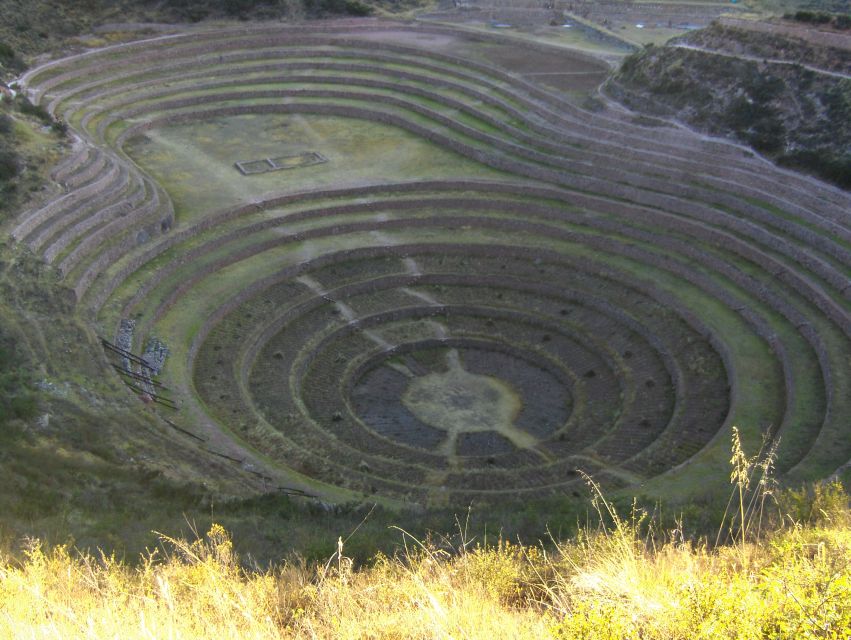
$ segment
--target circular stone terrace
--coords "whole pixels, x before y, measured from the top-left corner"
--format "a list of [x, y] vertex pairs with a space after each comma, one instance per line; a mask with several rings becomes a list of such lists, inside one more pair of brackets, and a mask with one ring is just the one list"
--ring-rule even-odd
[[63, 193], [19, 216], [12, 234], [54, 265], [76, 297], [78, 313], [105, 336], [114, 337], [123, 320], [136, 323], [129, 345], [138, 353], [152, 335], [164, 341], [171, 352], [161, 379], [177, 392], [180, 409], [173, 420], [281, 482], [340, 500], [366, 494], [418, 504], [529, 497], [574, 491], [580, 469], [611, 485], [692, 494], [725, 480], [730, 429], [739, 424], [750, 447], [765, 433], [780, 440], [776, 469], [790, 481], [829, 476], [851, 460], [848, 417], [851, 413], [851, 196], [811, 179], [784, 172], [738, 148], [674, 127], [641, 127], [617, 104], [587, 112], [581, 105], [605, 78], [608, 67], [581, 53], [455, 28], [364, 20], [300, 25], [244, 26], [192, 32], [93, 51], [38, 67], [24, 78], [32, 98], [69, 123], [77, 138], [72, 153], [53, 170]]

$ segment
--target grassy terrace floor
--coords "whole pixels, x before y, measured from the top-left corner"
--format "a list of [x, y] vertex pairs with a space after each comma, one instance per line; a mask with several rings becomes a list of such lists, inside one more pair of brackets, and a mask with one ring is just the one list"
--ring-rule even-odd
[[[592, 473], [612, 489], [678, 500], [723, 490], [731, 426], [739, 425], [748, 448], [779, 435], [778, 471], [797, 481], [828, 476], [851, 460], [848, 432], [851, 338], [849, 194], [776, 169], [740, 150], [671, 126], [639, 127], [634, 114], [589, 100], [608, 67], [585, 53], [448, 25], [357, 21], [300, 27], [240, 26], [113, 48], [35, 69], [26, 79], [35, 96], [73, 126], [81, 143], [61, 175], [68, 194], [20, 216], [12, 234], [58, 266], [77, 298], [76, 315], [111, 340], [124, 320], [124, 342], [141, 353], [155, 337], [170, 349], [161, 377], [181, 406], [168, 419], [192, 435], [166, 434], [205, 454], [232, 461], [232, 475], [258, 492], [270, 482], [300, 488], [330, 501], [373, 499], [392, 505], [433, 505], [563, 495], [581, 484], [576, 468]], [[314, 153], [325, 162], [245, 176], [235, 164]]]
[[[211, 211], [222, 209], [269, 195], [331, 187], [411, 180], [447, 179], [459, 175], [482, 179], [499, 179], [500, 173], [438, 148], [407, 132], [380, 124], [350, 119], [294, 115], [245, 115], [170, 127], [133, 142], [127, 152], [165, 187], [175, 202], [178, 224], [187, 224]], [[328, 158], [328, 164], [254, 176], [239, 177], [233, 164], [238, 160], [271, 157], [278, 154], [314, 149]]]

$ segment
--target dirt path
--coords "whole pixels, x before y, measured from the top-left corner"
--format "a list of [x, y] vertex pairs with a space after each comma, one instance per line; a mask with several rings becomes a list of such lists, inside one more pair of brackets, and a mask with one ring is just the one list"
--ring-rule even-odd
[[732, 58], [760, 63], [776, 64], [800, 67], [813, 72], [842, 79], [851, 79], [851, 74], [830, 71], [810, 65], [797, 62], [773, 58], [765, 58], [743, 54], [738, 54], [728, 53], [684, 43], [672, 43], [668, 46], [684, 49], [691, 50], [728, 58]]

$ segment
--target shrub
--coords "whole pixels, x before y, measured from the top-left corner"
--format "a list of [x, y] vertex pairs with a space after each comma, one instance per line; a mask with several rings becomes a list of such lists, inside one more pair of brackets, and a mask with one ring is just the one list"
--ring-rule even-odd
[[254, 3], [252, 0], [224, 0], [223, 7], [226, 14], [233, 16], [242, 16], [253, 7]]
[[369, 6], [362, 3], [357, 0], [348, 0], [344, 3], [345, 11], [349, 15], [361, 17], [371, 15], [372, 10]]
[[839, 186], [847, 189], [851, 188], [851, 153], [843, 156], [837, 156], [830, 152], [822, 149], [799, 151], [779, 157], [779, 163], [783, 166], [805, 170], [815, 174]]
[[21, 71], [27, 67], [21, 57], [17, 54], [13, 48], [4, 42], [0, 42], [0, 65], [14, 71]]
[[56, 133], [61, 136], [65, 136], [68, 131], [68, 127], [67, 123], [60, 119], [56, 119], [51, 125], [51, 129]]
[[305, 7], [309, 14], [316, 15], [343, 14], [358, 16], [365, 16], [371, 14], [371, 8], [357, 0], [305, 0]]
[[776, 497], [780, 512], [795, 523], [814, 526], [828, 524], [838, 526], [847, 525], [848, 516], [851, 499], [842, 484], [839, 480], [814, 482], [799, 489], [787, 489], [778, 493]]
[[638, 50], [628, 54], [623, 60], [620, 69], [621, 74], [628, 76], [637, 70], [640, 66], [644, 58], [643, 52]]
[[780, 151], [784, 148], [786, 139], [786, 129], [780, 120], [773, 116], [769, 116], [756, 122], [745, 134], [745, 138], [749, 144], [759, 151], [770, 153], [776, 153]]
[[35, 417], [37, 410], [37, 405], [35, 396], [31, 390], [31, 376], [13, 347], [6, 347], [0, 344], [0, 425], [11, 419], [29, 419]]
[[786, 87], [786, 83], [782, 79], [772, 75], [756, 74], [747, 78], [744, 83], [744, 87], [753, 100], [757, 102], [767, 102], [780, 96]]
[[815, 24], [826, 24], [830, 22], [831, 18], [830, 14], [822, 12], [817, 12], [805, 10], [799, 10], [793, 14], [794, 20], [801, 22]]
[[18, 174], [19, 170], [18, 158], [12, 150], [0, 147], [0, 181], [6, 181], [12, 179]]
[[53, 119], [46, 109], [40, 105], [33, 104], [29, 99], [22, 95], [19, 95], [17, 99], [19, 109], [22, 113], [33, 116], [37, 118], [47, 125], [53, 125]]

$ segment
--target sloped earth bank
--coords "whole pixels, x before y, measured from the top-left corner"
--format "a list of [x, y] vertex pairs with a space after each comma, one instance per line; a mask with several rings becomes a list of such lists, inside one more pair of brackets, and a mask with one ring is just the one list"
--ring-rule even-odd
[[[779, 441], [777, 471], [789, 481], [828, 476], [851, 460], [848, 432], [851, 350], [851, 239], [849, 195], [811, 179], [776, 169], [739, 148], [674, 128], [637, 126], [633, 114], [612, 107], [588, 113], [561, 92], [589, 92], [605, 78], [607, 67], [584, 54], [440, 26], [352, 20], [304, 25], [249, 25], [197, 31], [95, 51], [38, 67], [24, 78], [32, 98], [68, 122], [80, 140], [53, 173], [62, 193], [18, 216], [11, 234], [54, 266], [75, 300], [74, 313], [104, 337], [114, 337], [122, 320], [135, 320], [131, 346], [138, 354], [154, 336], [170, 350], [161, 378], [180, 405], [161, 435], [229, 467], [228, 475], [255, 488], [282, 483], [336, 501], [372, 495], [389, 504], [441, 504], [534, 497], [573, 491], [581, 468], [610, 486], [679, 498], [726, 485], [730, 426], [739, 424], [752, 450], [764, 434]], [[234, 164], [318, 153], [326, 162], [245, 176]], [[103, 357], [102, 376], [118, 379]]]
[[751, 26], [733, 27], [717, 25], [690, 34], [661, 47], [650, 47], [626, 59], [620, 70], [606, 85], [607, 93], [633, 108], [650, 114], [671, 117], [705, 132], [741, 141], [783, 165], [808, 172], [847, 189], [851, 188], [851, 35], [833, 32], [834, 46], [817, 43], [818, 30], [800, 30], [800, 34], [810, 34], [812, 41], [799, 36], [763, 32], [762, 27], [769, 28], [778, 25], [756, 22]]

